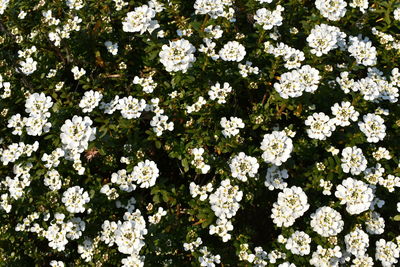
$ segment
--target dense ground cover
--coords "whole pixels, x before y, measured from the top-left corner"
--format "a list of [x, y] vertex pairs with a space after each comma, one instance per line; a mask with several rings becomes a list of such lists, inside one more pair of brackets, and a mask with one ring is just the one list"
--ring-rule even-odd
[[397, 266], [400, 249], [400, 139], [400, 108], [398, 104], [400, 81], [400, 3], [396, 1], [348, 0], [154, 0], [146, 1], [102, 0], [38, 0], [0, 0], [0, 266], [364, 266]]

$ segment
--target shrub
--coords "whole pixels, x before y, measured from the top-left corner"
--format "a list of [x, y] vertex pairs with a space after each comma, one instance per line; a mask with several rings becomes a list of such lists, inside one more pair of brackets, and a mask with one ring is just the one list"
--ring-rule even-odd
[[400, 247], [400, 210], [399, 119], [400, 5], [396, 0], [381, 1], [373, 0], [196, 0], [191, 1], [169, 0], [114, 0], [18, 1], [0, 0], [0, 116], [0, 261], [2, 266], [219, 266], [395, 266], [398, 262]]

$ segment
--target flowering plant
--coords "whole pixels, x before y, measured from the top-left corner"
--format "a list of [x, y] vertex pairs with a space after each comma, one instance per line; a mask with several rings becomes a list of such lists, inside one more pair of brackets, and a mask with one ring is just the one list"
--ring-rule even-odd
[[0, 262], [6, 266], [163, 266], [398, 266], [400, 254], [400, 153], [400, 108], [398, 104], [400, 79], [400, 3], [395, 0], [106, 0], [19, 1], [0, 0]]

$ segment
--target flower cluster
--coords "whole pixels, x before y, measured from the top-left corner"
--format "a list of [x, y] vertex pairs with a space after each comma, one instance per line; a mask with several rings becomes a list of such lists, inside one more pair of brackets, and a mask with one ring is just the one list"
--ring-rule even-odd
[[315, 232], [324, 237], [335, 236], [342, 231], [344, 226], [344, 222], [340, 213], [328, 206], [323, 207], [319, 208], [314, 212], [316, 213], [311, 214], [311, 220], [310, 225]]
[[123, 27], [123, 31], [128, 32], [138, 32], [142, 35], [146, 30], [150, 33], [159, 27], [158, 21], [153, 19], [156, 14], [156, 10], [155, 10], [147, 5], [143, 5], [135, 8], [134, 11], [128, 12], [123, 22], [122, 23]]
[[304, 65], [299, 69], [294, 70], [290, 72], [283, 73], [280, 78], [279, 83], [275, 83], [274, 87], [281, 97], [287, 99], [290, 97], [292, 98], [301, 96], [304, 91], [312, 93], [317, 90], [320, 78], [319, 71], [316, 69], [308, 65]]
[[231, 173], [232, 177], [236, 178], [244, 182], [246, 182], [248, 178], [246, 177], [253, 177], [257, 174], [259, 166], [259, 165], [256, 158], [255, 157], [247, 156], [244, 152], [240, 152], [238, 155], [232, 158], [229, 165], [231, 170]]
[[191, 150], [191, 154], [193, 154], [194, 158], [191, 162], [191, 164], [201, 171], [203, 174], [208, 173], [210, 169], [210, 165], [206, 164], [205, 165], [204, 157], [202, 156], [204, 152], [204, 148], [194, 148]]
[[65, 205], [67, 210], [68, 211], [72, 213], [81, 213], [85, 211], [85, 209], [84, 205], [90, 201], [89, 194], [85, 191], [83, 191], [84, 189], [78, 186], [68, 188], [63, 194], [62, 197], [62, 201]]
[[226, 137], [237, 136], [235, 135], [239, 134], [239, 129], [244, 127], [245, 126], [242, 120], [242, 119], [235, 117], [230, 117], [230, 119], [228, 121], [226, 117], [222, 117], [220, 123], [221, 127], [223, 127], [224, 131], [223, 129], [222, 134]]
[[224, 242], [228, 241], [232, 237], [228, 232], [233, 230], [233, 225], [229, 219], [235, 216], [240, 206], [239, 203], [242, 199], [243, 195], [243, 192], [239, 190], [239, 186], [233, 186], [230, 184], [230, 180], [227, 179], [222, 181], [220, 187], [218, 187], [214, 193], [210, 194], [209, 198], [209, 202], [214, 213], [218, 218], [215, 226], [211, 224], [209, 234], [216, 234], [220, 236]]
[[284, 188], [283, 191], [278, 194], [278, 199], [273, 205], [271, 217], [274, 223], [279, 227], [288, 227], [294, 224], [296, 219], [302, 216], [308, 210], [310, 206], [307, 201], [308, 201], [307, 195], [304, 192], [300, 187], [293, 186], [289, 188]]
[[346, 33], [341, 32], [339, 28], [334, 26], [330, 26], [326, 24], [321, 24], [315, 26], [311, 31], [310, 35], [307, 38], [308, 45], [312, 48], [310, 52], [319, 57], [325, 54], [328, 54], [330, 51], [339, 47], [342, 48], [345, 46], [345, 41]]
[[194, 53], [196, 49], [188, 40], [182, 39], [181, 40], [173, 41], [168, 44], [170, 45], [163, 45], [162, 49], [159, 54], [160, 58], [160, 61], [165, 67], [168, 72], [174, 72], [181, 71], [185, 73], [192, 65], [196, 60]]
[[262, 157], [265, 162], [273, 164], [279, 166], [284, 162], [285, 162], [290, 158], [293, 147], [292, 139], [283, 131], [274, 131], [270, 134], [265, 134], [263, 140], [261, 144], [261, 148], [264, 152], [263, 151]]
[[374, 195], [372, 189], [368, 185], [361, 181], [356, 180], [352, 178], [348, 178], [344, 180], [343, 179], [342, 184], [338, 185], [337, 190], [334, 195], [341, 200], [340, 204], [346, 204], [346, 209], [349, 214], [358, 214], [369, 209], [372, 201], [374, 199]]

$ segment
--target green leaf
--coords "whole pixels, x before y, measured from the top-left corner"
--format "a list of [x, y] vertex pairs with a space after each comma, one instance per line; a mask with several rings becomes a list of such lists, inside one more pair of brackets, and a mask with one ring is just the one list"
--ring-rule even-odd
[[162, 144], [159, 140], [156, 140], [155, 143], [156, 148], [159, 149], [161, 148]]

